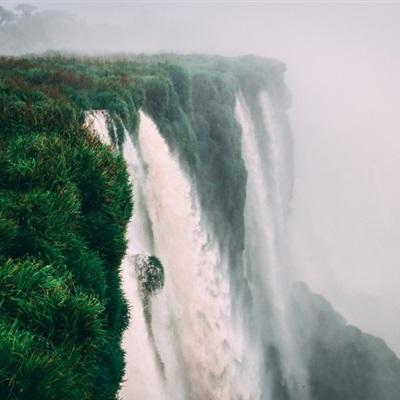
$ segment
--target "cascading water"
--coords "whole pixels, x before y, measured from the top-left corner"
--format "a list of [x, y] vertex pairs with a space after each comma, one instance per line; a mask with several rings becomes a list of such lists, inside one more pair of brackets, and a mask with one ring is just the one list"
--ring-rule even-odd
[[[276, 352], [277, 356], [267, 355], [260, 367], [266, 380], [263, 386], [263, 398], [274, 399], [276, 395], [274, 389], [276, 385], [272, 380], [276, 379], [277, 367], [282, 375], [283, 385], [287, 386], [287, 392], [297, 399], [308, 399], [306, 371], [298, 355], [299, 351], [291, 334], [288, 291], [287, 283], [291, 280], [286, 275], [287, 263], [284, 238], [285, 220], [284, 212], [286, 205], [282, 198], [282, 190], [280, 184], [283, 178], [282, 154], [284, 150], [279, 144], [279, 126], [275, 118], [273, 106], [267, 94], [263, 91], [258, 98], [261, 108], [265, 131], [265, 138], [257, 138], [250, 112], [242, 95], [238, 97], [236, 105], [236, 115], [243, 132], [242, 153], [248, 174], [245, 209], [245, 238], [244, 267], [254, 302], [253, 318], [259, 338], [259, 352], [269, 349]], [[262, 160], [262, 154], [268, 158], [268, 162]], [[268, 358], [273, 359], [268, 363]]]
[[[290, 316], [288, 312], [284, 274], [286, 260], [284, 256], [285, 192], [280, 186], [284, 167], [281, 155], [282, 147], [279, 142], [278, 122], [274, 116], [272, 105], [265, 92], [258, 98], [263, 112], [266, 138], [260, 140], [255, 131], [250, 112], [242, 96], [237, 97], [236, 116], [242, 128], [242, 154], [248, 174], [245, 210], [245, 248], [243, 258], [243, 274], [248, 283], [253, 300], [251, 310], [243, 306], [239, 317], [233, 313], [233, 300], [236, 295], [230, 285], [230, 261], [222, 246], [223, 238], [217, 238], [203, 218], [196, 190], [152, 120], [141, 111], [137, 141], [135, 145], [127, 132], [123, 150], [134, 188], [135, 210], [127, 230], [128, 248], [122, 267], [123, 287], [131, 309], [131, 320], [123, 339], [123, 346], [126, 352], [126, 369], [125, 380], [120, 394], [124, 400], [138, 399], [179, 400], [275, 400], [276, 368], [289, 393], [296, 392], [295, 399], [306, 399], [306, 377], [294, 342], [290, 335]], [[144, 306], [135, 272], [135, 263], [137, 254], [153, 254], [161, 260], [165, 270], [165, 285], [161, 292], [151, 297], [148, 304]], [[106, 116], [94, 114], [91, 126], [105, 142]], [[278, 353], [278, 359], [266, 355], [272, 348]], [[269, 159], [267, 165], [261, 160], [266, 153]], [[264, 153], [259, 151], [264, 142]], [[250, 330], [245, 322], [251, 321]]]
[[[400, 400], [400, 360], [384, 341], [348, 324], [323, 297], [313, 293], [306, 283], [292, 284], [293, 272], [286, 230], [293, 184], [293, 141], [287, 117], [289, 98], [284, 82], [284, 64], [254, 56], [234, 58], [168, 54], [150, 56], [117, 55], [112, 57], [56, 56], [0, 60], [0, 158], [0, 349], [0, 400], [88, 400]], [[295, 191], [307, 190], [298, 184]]]
[[[140, 294], [138, 282], [135, 273], [135, 255], [152, 252], [151, 229], [148, 225], [147, 207], [143, 197], [144, 166], [128, 133], [126, 132], [123, 155], [126, 161], [130, 178], [134, 188], [135, 210], [127, 227], [128, 246], [121, 266], [122, 274], [122, 285], [132, 316], [129, 325], [123, 336], [123, 344], [126, 354], [125, 359], [126, 363], [125, 376], [121, 391], [121, 395], [123, 399], [138, 398], [153, 400], [164, 400], [164, 390], [160, 372], [157, 367], [156, 360], [144, 315], [143, 306]], [[86, 125], [97, 134], [100, 140], [111, 147], [112, 143], [108, 128], [109, 115], [104, 111], [97, 111], [86, 114]]]
[[100, 140], [104, 143], [108, 145], [112, 144], [110, 136], [108, 132], [108, 120], [109, 116], [107, 111], [101, 110], [97, 110], [99, 111], [91, 112], [87, 113], [86, 118], [86, 125], [90, 127], [98, 136]]
[[216, 243], [212, 243], [201, 221], [201, 214], [197, 197], [189, 180], [182, 171], [177, 160], [171, 153], [166, 143], [149, 117], [142, 113], [139, 134], [140, 151], [147, 169], [145, 189], [146, 199], [153, 230], [156, 255], [161, 259], [165, 267], [166, 276], [164, 293], [155, 300], [152, 308], [153, 324], [157, 348], [160, 353], [166, 373], [167, 392], [170, 398], [178, 398], [176, 393], [171, 392], [177, 381], [175, 377], [169, 375], [174, 369], [169, 356], [165, 351], [165, 339], [174, 334], [170, 339], [179, 350], [179, 358], [180, 370], [175, 373], [183, 384], [183, 398], [231, 400], [237, 398], [248, 398], [249, 389], [241, 384], [239, 373], [243, 350], [238, 332], [234, 331], [232, 323], [229, 284], [226, 274], [227, 268]]
[[135, 273], [135, 257], [139, 254], [152, 252], [151, 234], [149, 230], [146, 205], [143, 201], [142, 184], [144, 177], [143, 166], [130, 137], [126, 134], [124, 146], [124, 157], [127, 163], [130, 176], [134, 187], [135, 209], [127, 228], [128, 245], [126, 253], [122, 263], [122, 283], [132, 314], [128, 328], [124, 333], [123, 346], [126, 352], [126, 371], [121, 396], [125, 399], [138, 399], [161, 400], [165, 399], [163, 384], [149, 333], [148, 326], [146, 322], [139, 287]]

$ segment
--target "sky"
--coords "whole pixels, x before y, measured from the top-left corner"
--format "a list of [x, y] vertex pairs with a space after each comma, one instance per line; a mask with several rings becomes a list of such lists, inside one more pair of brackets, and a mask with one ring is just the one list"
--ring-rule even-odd
[[[397, 181], [400, 164], [399, 112], [400, 98], [400, 2], [352, 2], [174, 1], [109, 1], [47, 1], [34, 3], [41, 9], [55, 8], [69, 11], [82, 21], [82, 28], [72, 32], [60, 26], [56, 34], [63, 48], [99, 51], [110, 51], [206, 53], [229, 55], [255, 54], [280, 59], [287, 64], [286, 81], [292, 94], [292, 103], [289, 114], [296, 145], [295, 158], [295, 189], [289, 228], [297, 277], [308, 282], [313, 291], [321, 293], [352, 323], [371, 333], [382, 336], [400, 356], [400, 186]], [[9, 8], [18, 2], [0, 2]]]

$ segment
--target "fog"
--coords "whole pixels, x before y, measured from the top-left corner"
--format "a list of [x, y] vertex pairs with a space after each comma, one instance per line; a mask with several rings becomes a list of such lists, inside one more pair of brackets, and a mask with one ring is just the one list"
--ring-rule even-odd
[[[280, 59], [287, 64], [287, 82], [293, 97], [289, 115], [296, 144], [295, 159], [295, 186], [290, 223], [290, 237], [297, 277], [307, 282], [314, 291], [323, 294], [347, 320], [368, 332], [382, 337], [400, 355], [400, 274], [398, 270], [400, 255], [400, 191], [396, 176], [400, 168], [400, 149], [398, 107], [400, 103], [400, 29], [398, 23], [400, 16], [400, 4], [357, 2], [352, 3], [242, 2], [170, 2], [166, 1], [146, 2], [47, 1], [34, 3], [38, 9], [33, 17], [18, 22], [19, 40], [8, 25], [0, 28], [0, 53], [43, 51], [47, 49], [76, 50], [90, 52], [144, 52], [173, 51], [183, 53], [210, 53], [227, 55], [256, 54]], [[11, 10], [18, 2], [0, 2], [5, 7]]]

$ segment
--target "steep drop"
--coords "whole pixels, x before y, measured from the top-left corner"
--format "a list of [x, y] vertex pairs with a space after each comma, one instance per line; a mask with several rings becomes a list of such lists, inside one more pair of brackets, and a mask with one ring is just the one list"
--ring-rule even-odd
[[[238, 97], [236, 107], [236, 116], [242, 128], [243, 139], [242, 152], [248, 174], [246, 193], [245, 214], [245, 236], [244, 269], [253, 299], [252, 319], [254, 324], [253, 334], [257, 340], [257, 353], [262, 355], [260, 359], [261, 382], [263, 382], [261, 399], [274, 399], [295, 394], [297, 399], [307, 399], [307, 377], [305, 368], [300, 360], [298, 350], [291, 334], [289, 310], [288, 286], [284, 252], [285, 244], [283, 235], [285, 220], [279, 182], [283, 173], [280, 169], [280, 153], [281, 149], [275, 135], [279, 134], [273, 114], [274, 110], [265, 92], [259, 98], [265, 126], [264, 137], [257, 137], [250, 111], [243, 97]], [[263, 162], [263, 156], [268, 158], [268, 162]], [[279, 395], [277, 385], [281, 387]]]
[[[140, 398], [154, 400], [312, 400], [341, 399], [339, 393], [374, 393], [393, 400], [398, 363], [384, 346], [374, 349], [377, 342], [348, 327], [332, 313], [326, 315], [317, 298], [293, 288], [292, 268], [286, 230], [293, 180], [292, 164], [293, 148], [281, 87], [252, 91], [246, 90], [232, 97], [233, 92], [215, 95], [220, 80], [208, 81], [204, 75], [199, 75], [193, 95], [194, 119], [179, 125], [173, 119], [166, 121], [154, 111], [153, 119], [141, 110], [139, 127], [131, 137], [126, 130], [122, 149], [134, 187], [135, 211], [127, 230], [128, 250], [122, 266], [123, 287], [131, 308], [130, 325], [123, 338], [127, 366], [121, 394], [123, 399]], [[139, 260], [145, 260], [148, 255], [155, 255], [164, 266], [165, 284], [160, 292], [144, 298], [135, 271]], [[353, 374], [345, 354], [348, 345], [353, 347], [352, 358], [358, 362], [363, 359], [358, 349], [369, 353], [368, 371], [358, 371], [354, 382], [346, 383], [347, 387], [341, 391], [332, 386], [331, 369], [345, 369], [344, 377]], [[92, 115], [92, 123], [104, 142], [105, 131], [111, 122], [103, 111]], [[384, 365], [390, 365], [391, 382], [387, 390], [384, 386], [381, 374], [372, 371], [379, 362], [380, 353], [384, 358]], [[318, 322], [326, 320], [330, 331], [341, 332], [337, 342], [327, 334], [320, 337]], [[372, 382], [369, 390], [362, 390], [358, 382]], [[117, 151], [116, 140], [112, 138], [106, 142]], [[209, 99], [208, 108], [203, 108], [204, 98]]]

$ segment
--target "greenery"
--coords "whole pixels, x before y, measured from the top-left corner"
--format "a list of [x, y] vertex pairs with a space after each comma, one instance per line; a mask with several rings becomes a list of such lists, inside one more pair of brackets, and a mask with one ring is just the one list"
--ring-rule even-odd
[[[234, 115], [236, 94], [240, 89], [249, 107], [258, 138], [264, 141], [266, 130], [257, 98], [258, 92], [264, 88], [283, 111], [291, 101], [283, 82], [284, 66], [279, 62], [253, 57], [233, 58], [165, 55], [147, 56], [81, 57], [49, 54], [41, 57], [19, 58], [0, 58], [0, 400], [115, 400], [125, 371], [120, 339], [128, 321], [127, 306], [121, 291], [119, 268], [125, 249], [125, 229], [132, 212], [132, 195], [125, 164], [120, 154], [124, 144], [125, 128], [136, 142], [140, 108], [150, 115], [192, 181], [208, 223], [229, 253], [233, 284], [239, 301], [249, 304], [252, 300], [240, 269], [243, 246], [246, 173], [241, 154], [241, 133]], [[309, 362], [310, 381], [308, 387], [312, 400], [391, 400], [398, 397], [400, 366], [398, 359], [383, 342], [348, 325], [323, 299], [311, 294], [306, 287], [300, 285], [292, 290], [293, 302], [291, 311], [303, 358]], [[164, 286], [164, 272], [160, 261], [154, 256], [146, 257], [138, 269], [145, 315], [152, 341], [150, 297]], [[264, 356], [275, 400], [289, 400], [291, 396], [281, 368], [282, 361], [278, 348], [266, 342]], [[87, 111], [107, 109], [113, 146], [105, 146], [84, 125]], [[0, 8], [0, 32], [14, 33], [20, 20], [36, 18], [34, 9], [19, 7], [19, 16], [9, 14]], [[157, 361], [163, 369], [160, 357], [156, 352]]]
[[[215, 233], [224, 239], [233, 259], [240, 259], [243, 246], [243, 216], [246, 174], [241, 155], [240, 129], [234, 116], [236, 90], [259, 90], [267, 85], [269, 74], [280, 75], [284, 71], [281, 64], [249, 57], [234, 59], [195, 56], [181, 57], [173, 55], [91, 58], [51, 54], [41, 57], [19, 58], [0, 58], [0, 365], [0, 399], [81, 400], [115, 399], [122, 379], [124, 366], [121, 336], [128, 322], [127, 307], [121, 291], [119, 269], [125, 250], [125, 229], [132, 211], [131, 190], [124, 161], [119, 155], [124, 143], [125, 127], [136, 141], [140, 107], [153, 118], [171, 149], [178, 157], [198, 192], [202, 206]], [[93, 110], [107, 110], [110, 116], [109, 127], [113, 129], [114, 149], [102, 144], [84, 125], [86, 112]], [[149, 294], [161, 289], [164, 278], [162, 266], [158, 259], [150, 256], [144, 287]], [[242, 77], [257, 74], [251, 82]]]
[[[29, 94], [42, 103], [43, 92], [50, 92], [60, 100], [58, 114], [68, 115], [71, 111], [65, 107], [65, 99], [79, 112], [77, 117], [83, 124], [84, 116], [81, 110], [108, 109], [116, 128], [115, 139], [119, 147], [123, 146], [123, 127], [127, 128], [135, 140], [139, 116], [138, 111], [141, 107], [154, 119], [173, 152], [177, 154], [197, 188], [203, 208], [206, 212], [219, 237], [224, 237], [231, 253], [240, 254], [243, 247], [243, 212], [245, 191], [246, 173], [241, 156], [241, 140], [240, 129], [234, 116], [235, 94], [239, 88], [247, 96], [255, 96], [264, 87], [274, 93], [277, 101], [288, 102], [283, 81], [284, 65], [278, 62], [255, 57], [245, 57], [230, 59], [219, 57], [162, 55], [150, 56], [120, 56], [100, 58], [66, 57], [56, 54], [45, 57], [22, 59], [3, 59], [1, 65], [5, 75], [5, 81], [14, 85], [22, 80], [33, 92]], [[8, 115], [12, 113], [20, 118], [21, 113], [17, 110], [7, 110]], [[40, 107], [48, 107], [45, 101]], [[270, 82], [277, 82], [273, 88]]]
[[[0, 399], [114, 399], [123, 374], [123, 355], [120, 345], [121, 335], [127, 323], [127, 307], [120, 288], [119, 265], [125, 250], [125, 226], [131, 214], [131, 190], [124, 162], [82, 126], [83, 107], [56, 89], [43, 64], [42, 71], [31, 69], [27, 60], [2, 60], [0, 65], [2, 76], [0, 83], [0, 319]], [[64, 82], [65, 91], [69, 85], [78, 88], [78, 82]]]

